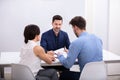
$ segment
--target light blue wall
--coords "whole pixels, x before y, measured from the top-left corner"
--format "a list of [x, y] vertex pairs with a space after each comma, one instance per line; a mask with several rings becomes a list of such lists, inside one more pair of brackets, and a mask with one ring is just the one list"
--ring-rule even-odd
[[108, 35], [109, 29], [108, 31], [109, 27], [109, 0], [94, 0], [94, 2], [93, 9], [94, 7], [93, 12], [93, 32], [102, 39], [103, 43], [103, 47], [104, 49], [108, 49]]
[[69, 24], [70, 19], [75, 16], [79, 15], [84, 16], [85, 12], [84, 14], [85, 6], [84, 8], [85, 2], [84, 0], [0, 0], [0, 51], [20, 51], [20, 49], [24, 42], [23, 34], [24, 26], [28, 25], [26, 24], [32, 24], [30, 23], [37, 24], [39, 27], [40, 25], [41, 33], [42, 33], [47, 30], [51, 28], [51, 20], [53, 16], [54, 15], [59, 14], [64, 17], [62, 18], [64, 19], [63, 28], [61, 28], [67, 32], [68, 32], [69, 36], [70, 36], [70, 40], [72, 41], [76, 38], [74, 34], [70, 25]]
[[110, 15], [109, 20], [109, 42], [108, 40], [109, 44], [109, 50], [120, 55], [120, 0], [110, 0], [110, 6], [109, 13], [110, 11], [109, 17]]

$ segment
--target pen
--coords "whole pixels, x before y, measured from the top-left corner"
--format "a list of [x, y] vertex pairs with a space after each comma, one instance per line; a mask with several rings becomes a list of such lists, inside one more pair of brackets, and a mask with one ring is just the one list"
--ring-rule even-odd
[[59, 54], [55, 53], [53, 53], [57, 55]]
[[54, 57], [57, 58], [58, 54], [57, 53], [53, 53], [57, 56]]

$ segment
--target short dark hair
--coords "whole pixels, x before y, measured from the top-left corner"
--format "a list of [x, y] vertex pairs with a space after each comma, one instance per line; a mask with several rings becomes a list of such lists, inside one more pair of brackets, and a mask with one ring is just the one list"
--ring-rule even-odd
[[54, 22], [56, 20], [63, 20], [61, 16], [59, 15], [55, 15], [54, 17], [53, 15], [52, 22]]
[[38, 26], [33, 24], [29, 24], [31, 25], [27, 25], [24, 30], [24, 38], [25, 38], [24, 42], [27, 43], [29, 39], [30, 40], [31, 40], [35, 38], [35, 36], [40, 34], [40, 30]]
[[70, 22], [68, 23], [70, 24], [74, 27], [75, 26], [79, 27], [80, 29], [84, 29], [85, 31], [86, 27], [86, 22], [84, 18], [80, 16], [75, 16], [77, 17], [72, 18]]

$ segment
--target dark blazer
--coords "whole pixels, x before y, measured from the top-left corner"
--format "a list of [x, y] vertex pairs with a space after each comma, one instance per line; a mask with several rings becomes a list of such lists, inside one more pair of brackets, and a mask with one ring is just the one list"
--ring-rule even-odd
[[58, 35], [59, 36], [56, 36], [53, 30], [54, 29], [50, 29], [49, 31], [43, 33], [41, 37], [41, 43], [40, 41], [41, 46], [46, 50], [44, 51], [56, 50], [60, 48], [66, 47], [68, 50], [70, 43], [69, 38], [67, 33], [61, 30], [60, 31]]

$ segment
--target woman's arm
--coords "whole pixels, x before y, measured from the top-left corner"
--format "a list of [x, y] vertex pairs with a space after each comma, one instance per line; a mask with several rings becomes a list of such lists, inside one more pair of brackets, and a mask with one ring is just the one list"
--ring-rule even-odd
[[51, 55], [45, 53], [44, 49], [40, 46], [35, 46], [34, 48], [34, 52], [36, 56], [37, 56], [41, 59], [45, 61], [46, 63], [51, 64], [53, 60], [54, 62], [55, 58], [55, 57]]

